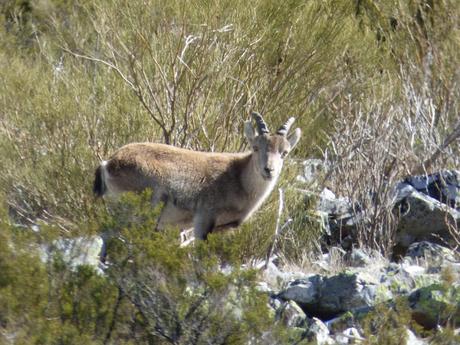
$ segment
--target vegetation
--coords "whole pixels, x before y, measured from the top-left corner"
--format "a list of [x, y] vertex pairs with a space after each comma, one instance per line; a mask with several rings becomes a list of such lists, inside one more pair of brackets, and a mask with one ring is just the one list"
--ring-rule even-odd
[[[417, 296], [411, 297], [399, 297], [390, 305], [383, 303], [376, 306], [374, 310], [362, 317], [361, 322], [366, 340], [364, 344], [385, 344], [389, 345], [404, 344], [408, 338], [408, 329], [424, 336], [430, 336], [429, 344], [454, 344], [459, 342], [460, 336], [453, 331], [458, 324], [459, 306], [458, 301], [460, 297], [459, 289], [454, 284], [452, 278], [455, 277], [450, 269], [447, 269], [442, 272], [439, 284], [433, 284], [427, 287], [420, 288]], [[436, 324], [448, 325], [444, 329], [434, 332], [431, 330]], [[426, 311], [425, 316], [421, 318], [420, 309]], [[411, 308], [409, 304], [413, 304]]]
[[[211, 237], [209, 245], [201, 243], [193, 247], [179, 248], [179, 234], [175, 231], [161, 233], [149, 231], [155, 224], [158, 212], [152, 212], [149, 192], [139, 196], [127, 195], [108, 212], [100, 216], [99, 227], [110, 229], [112, 236], [108, 241], [108, 253], [104, 275], [97, 272], [93, 267], [81, 265], [75, 269], [57, 252], [45, 265], [37, 258], [39, 250], [32, 252], [28, 249], [38, 240], [22, 229], [10, 228], [3, 223], [0, 262], [2, 277], [0, 284], [0, 323], [3, 331], [0, 343], [31, 344], [187, 344], [247, 344], [250, 339], [261, 339], [260, 343], [278, 343], [287, 337], [296, 337], [288, 330], [283, 330], [269, 312], [265, 295], [255, 289], [256, 270], [240, 270], [238, 266], [229, 266], [228, 275], [220, 270], [220, 259], [215, 248], [221, 248], [224, 243], [220, 236]], [[40, 231], [52, 237], [55, 228]]]
[[[296, 335], [276, 324], [254, 286], [254, 272], [239, 270], [240, 265], [262, 260], [272, 244], [279, 197], [275, 191], [261, 212], [233, 234], [211, 237], [210, 242], [182, 250], [178, 245], [178, 230], [153, 233], [154, 215], [145, 204], [144, 196], [130, 196], [109, 211], [91, 195], [91, 183], [97, 162], [127, 142], [151, 140], [205, 151], [241, 151], [246, 149], [241, 127], [252, 109], [263, 113], [269, 123], [277, 124], [294, 114], [304, 134], [294, 156], [322, 156], [332, 161], [326, 184], [369, 210], [358, 240], [389, 253], [397, 219], [388, 207], [389, 191], [397, 180], [408, 173], [458, 166], [460, 132], [458, 71], [460, 37], [458, 23], [460, 8], [456, 0], [289, 1], [165, 1], [17, 0], [0, 3], [0, 195], [1, 211], [0, 238], [0, 344], [200, 344], [210, 338], [214, 344], [245, 344], [249, 339], [272, 344], [295, 341]], [[308, 209], [295, 192], [298, 161], [292, 158], [287, 164], [280, 186], [286, 195], [281, 224], [286, 224], [275, 247], [285, 261], [298, 261], [318, 248], [319, 231]], [[110, 232], [113, 236], [108, 243], [107, 266], [104, 276], [85, 266], [74, 270], [59, 256], [39, 261], [39, 249], [58, 238]], [[227, 276], [216, 269], [225, 264], [233, 268]]]

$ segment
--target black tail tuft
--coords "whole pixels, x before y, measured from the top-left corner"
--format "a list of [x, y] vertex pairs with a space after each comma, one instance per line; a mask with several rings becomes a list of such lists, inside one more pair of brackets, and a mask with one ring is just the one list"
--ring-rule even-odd
[[94, 194], [98, 197], [102, 197], [106, 191], [106, 186], [103, 179], [102, 174], [102, 166], [99, 166], [96, 170], [95, 174], [95, 178], [93, 186], [93, 190]]

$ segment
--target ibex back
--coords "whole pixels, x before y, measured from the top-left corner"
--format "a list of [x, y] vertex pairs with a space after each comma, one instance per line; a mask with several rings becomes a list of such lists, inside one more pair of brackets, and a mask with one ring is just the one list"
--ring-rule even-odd
[[94, 184], [94, 193], [99, 196], [114, 196], [127, 191], [139, 192], [151, 187], [153, 193], [152, 204], [164, 203], [158, 222], [158, 230], [169, 224], [187, 228], [193, 226], [196, 238], [205, 239], [210, 232], [238, 226], [252, 215], [261, 205], [273, 189], [282, 170], [283, 160], [300, 139], [301, 133], [299, 127], [291, 135], [287, 135], [295, 118], [291, 118], [272, 135], [269, 131], [267, 125], [258, 113], [252, 113], [258, 129], [256, 134], [250, 121], [245, 123], [245, 134], [252, 148], [251, 152], [243, 153], [212, 153], [193, 151], [162, 144], [148, 143], [134, 143], [121, 147], [108, 161], [104, 161], [97, 169]]

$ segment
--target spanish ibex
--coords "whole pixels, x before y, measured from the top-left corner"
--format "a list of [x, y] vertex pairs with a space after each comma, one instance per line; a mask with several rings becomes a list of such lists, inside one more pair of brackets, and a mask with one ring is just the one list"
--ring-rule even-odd
[[153, 189], [152, 200], [153, 205], [163, 202], [163, 207], [158, 220], [158, 229], [162, 229], [165, 225], [169, 224], [187, 228], [193, 226], [196, 239], [205, 239], [210, 232], [238, 226], [252, 215], [269, 195], [277, 182], [283, 165], [283, 160], [300, 139], [301, 131], [298, 127], [291, 135], [286, 136], [295, 119], [291, 117], [274, 134], [270, 134], [267, 126], [259, 113], [252, 113], [258, 127], [255, 135], [251, 121], [245, 122], [245, 134], [252, 148], [252, 152], [240, 153], [217, 153], [199, 152], [156, 143], [132, 143], [122, 147], [107, 161], [103, 161], [97, 169], [94, 184], [94, 191], [97, 196], [114, 195], [128, 191], [138, 192], [148, 188]]

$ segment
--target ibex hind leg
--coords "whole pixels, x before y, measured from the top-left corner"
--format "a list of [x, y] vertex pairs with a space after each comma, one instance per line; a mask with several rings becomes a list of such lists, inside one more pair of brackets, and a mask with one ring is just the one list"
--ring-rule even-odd
[[105, 193], [107, 188], [104, 180], [103, 171], [102, 173], [103, 166], [99, 166], [96, 170], [95, 174], [95, 178], [93, 186], [93, 193], [98, 197], [102, 197]]
[[195, 239], [206, 240], [209, 233], [213, 231], [215, 225], [215, 221], [214, 217], [208, 215], [200, 214], [199, 213], [195, 215], [193, 223], [194, 229]]

